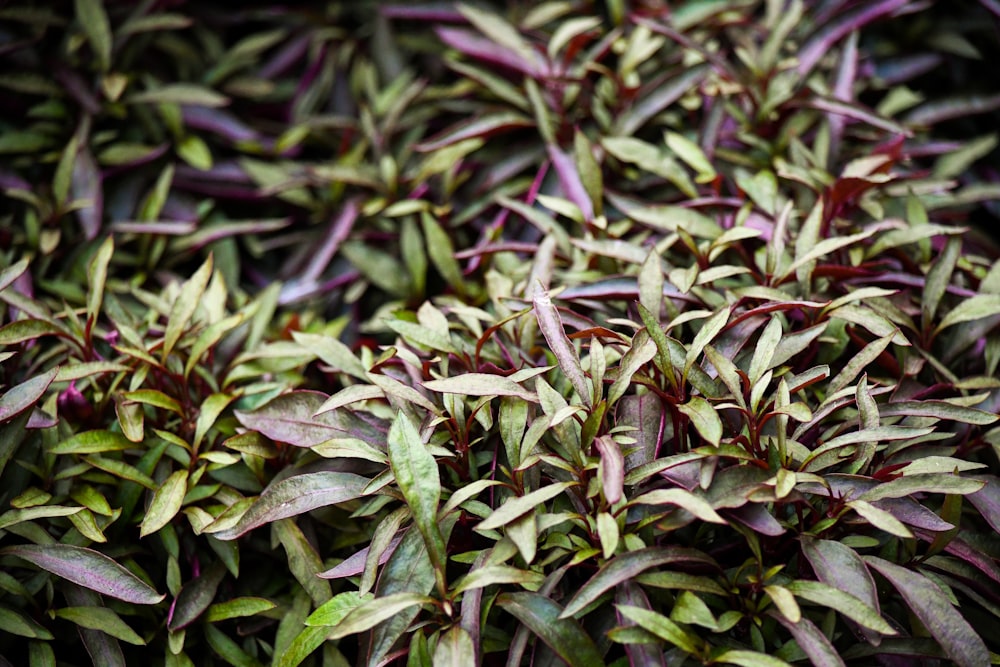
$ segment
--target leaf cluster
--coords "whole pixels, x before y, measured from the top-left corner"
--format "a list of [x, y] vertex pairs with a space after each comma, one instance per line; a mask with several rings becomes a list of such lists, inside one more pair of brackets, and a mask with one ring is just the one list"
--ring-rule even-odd
[[[995, 660], [1000, 602], [1000, 425], [1000, 263], [994, 242], [973, 232], [996, 198], [995, 135], [979, 134], [1000, 103], [973, 87], [938, 97], [929, 62], [974, 72], [989, 42], [936, 19], [943, 2], [826, 2], [548, 3], [505, 6], [350, 3], [222, 13], [208, 5], [75, 0], [71, 14], [16, 3], [0, 12], [16, 39], [2, 57], [24, 69], [0, 78], [13, 100], [0, 141], [0, 178], [9, 198], [0, 282], [0, 657], [26, 665], [92, 664], [239, 665], [461, 664], [839, 665], [927, 659], [977, 667]], [[975, 26], [990, 10], [985, 2], [955, 21]]]

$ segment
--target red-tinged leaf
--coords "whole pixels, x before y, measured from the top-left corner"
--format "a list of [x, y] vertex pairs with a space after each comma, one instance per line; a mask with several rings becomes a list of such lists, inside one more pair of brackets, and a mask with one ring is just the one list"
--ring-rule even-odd
[[592, 407], [592, 395], [591, 388], [584, 374], [578, 353], [566, 334], [561, 318], [557, 309], [552, 303], [548, 293], [543, 289], [538, 289], [533, 299], [533, 307], [539, 328], [542, 333], [562, 370], [566, 375], [583, 402], [588, 407]]
[[599, 468], [599, 477], [601, 481], [604, 495], [607, 502], [612, 505], [616, 503], [622, 498], [624, 482], [624, 458], [618, 443], [608, 434], [595, 438], [594, 443], [600, 457]]
[[[316, 575], [322, 578], [333, 579], [344, 578], [358, 575], [364, 572], [370, 548], [366, 547], [353, 553], [345, 560], [333, 567]], [[378, 560], [378, 565], [384, 565], [392, 555], [402, 539], [401, 535], [393, 538], [386, 549], [382, 552]]]
[[845, 667], [845, 663], [830, 641], [814, 623], [807, 618], [801, 618], [793, 622], [780, 613], [769, 611], [768, 615], [775, 619], [787, 629], [803, 652], [807, 655], [814, 665], [822, 665], [826, 667]]
[[593, 641], [576, 620], [566, 617], [561, 607], [555, 602], [541, 594], [528, 592], [502, 594], [497, 600], [497, 605], [514, 616], [537, 636], [570, 667], [599, 667], [605, 664], [599, 651]]
[[990, 112], [1000, 108], [1000, 94], [986, 95], [973, 95], [938, 99], [924, 104], [910, 112], [905, 118], [907, 124], [914, 125], [931, 126], [946, 121], [971, 115]]
[[488, 63], [521, 72], [531, 77], [537, 78], [544, 75], [544, 67], [539, 63], [528, 60], [521, 54], [465, 29], [439, 26], [434, 29], [439, 38], [447, 45], [472, 58], [482, 60]]
[[628, 107], [623, 113], [619, 114], [612, 130], [613, 136], [633, 136], [645, 123], [677, 101], [686, 93], [700, 84], [710, 72], [710, 68], [706, 63], [692, 67], [686, 67], [679, 71], [673, 71], [651, 81], [642, 88], [637, 96], [637, 102]]
[[221, 561], [214, 561], [211, 567], [196, 578], [186, 583], [178, 594], [171, 608], [167, 622], [168, 629], [172, 631], [180, 630], [197, 620], [212, 603], [219, 585], [224, 577], [226, 570]]
[[465, 140], [475, 138], [485, 138], [514, 129], [534, 126], [536, 121], [526, 116], [510, 112], [489, 115], [454, 125], [424, 142], [415, 146], [415, 150], [422, 152], [433, 152]]
[[[651, 667], [666, 667], [663, 650], [658, 644], [628, 643], [624, 646], [631, 665], [647, 665]], [[636, 581], [626, 581], [621, 584], [616, 591], [615, 602], [616, 609], [622, 605], [649, 610], [651, 609], [649, 599]], [[637, 625], [618, 611], [617, 615], [619, 624], [624, 627]]]
[[564, 196], [579, 208], [585, 220], [589, 221], [594, 218], [594, 204], [585, 186], [573, 157], [554, 144], [548, 144], [547, 149], [549, 157], [554, 167]]
[[978, 477], [986, 482], [982, 489], [966, 497], [995, 531], [1000, 534], [1000, 480], [993, 476]]
[[428, 390], [441, 393], [458, 394], [470, 396], [512, 396], [534, 403], [538, 402], [538, 395], [525, 389], [521, 385], [507, 377], [482, 373], [468, 373], [437, 380], [426, 381], [421, 384]]
[[31, 378], [13, 387], [0, 396], [0, 423], [8, 421], [33, 408], [39, 399], [41, 399], [50, 384], [54, 381], [59, 369], [55, 368]]
[[44, 570], [94, 591], [127, 602], [146, 605], [159, 603], [164, 597], [128, 570], [107, 556], [94, 550], [76, 546], [56, 543], [45, 545], [20, 545], [3, 548], [0, 553], [19, 557]]
[[235, 410], [235, 416], [244, 427], [257, 431], [278, 442], [283, 442], [300, 447], [312, 447], [332, 438], [348, 436], [349, 430], [339, 412], [326, 412], [319, 414], [327, 397], [319, 392], [307, 391], [297, 391], [277, 397], [254, 411]]
[[802, 75], [809, 73], [824, 55], [828, 53], [834, 46], [838, 42], [850, 33], [870, 23], [899, 9], [907, 4], [910, 0], [883, 0], [865, 3], [856, 10], [846, 14], [830, 24], [823, 27], [808, 41], [801, 48], [798, 53], [799, 71]]
[[318, 472], [292, 476], [269, 485], [260, 496], [232, 528], [213, 533], [213, 537], [223, 540], [233, 540], [260, 526], [282, 519], [294, 516], [319, 508], [349, 501], [360, 497], [370, 480], [359, 475], [343, 472]]
[[990, 653], [981, 637], [965, 620], [959, 610], [954, 607], [939, 586], [925, 576], [875, 556], [864, 556], [865, 563], [886, 578], [900, 594], [914, 614], [942, 647], [950, 659], [960, 667], [979, 667], [990, 663]]
[[803, 536], [801, 540], [802, 553], [809, 562], [818, 579], [832, 588], [842, 591], [859, 599], [877, 612], [880, 610], [877, 591], [873, 578], [858, 554], [852, 549], [838, 542]]
[[871, 126], [890, 132], [907, 136], [912, 136], [910, 130], [886, 118], [880, 116], [872, 110], [867, 109], [856, 103], [851, 103], [833, 99], [817, 97], [807, 103], [811, 108], [866, 123]]
[[619, 584], [632, 579], [639, 574], [652, 568], [671, 563], [684, 562], [717, 567], [713, 560], [698, 550], [679, 547], [649, 547], [619, 555], [605, 564], [570, 600], [561, 615], [562, 618], [568, 618], [582, 611], [607, 591]]
[[103, 199], [103, 181], [100, 169], [89, 149], [85, 147], [78, 152], [73, 165], [70, 188], [73, 199], [83, 204], [76, 211], [76, 215], [86, 238], [90, 240], [96, 238], [101, 228], [104, 208]]

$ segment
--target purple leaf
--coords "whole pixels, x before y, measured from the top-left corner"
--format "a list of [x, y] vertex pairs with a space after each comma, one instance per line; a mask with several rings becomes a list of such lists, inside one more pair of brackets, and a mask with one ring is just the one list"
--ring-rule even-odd
[[0, 423], [8, 421], [34, 407], [35, 403], [41, 398], [58, 373], [58, 369], [56, 368], [41, 374], [37, 375], [10, 389], [0, 397]]
[[557, 146], [550, 143], [547, 147], [549, 157], [556, 171], [563, 194], [581, 210], [585, 220], [589, 221], [594, 218], [594, 210], [593, 203], [583, 183], [575, 161], [572, 156], [563, 151]]
[[0, 553], [19, 557], [46, 571], [102, 594], [135, 604], [151, 605], [159, 603], [165, 596], [160, 594], [125, 568], [107, 556], [94, 550], [66, 544], [55, 543], [46, 545], [21, 545], [4, 548]]
[[[364, 572], [367, 558], [370, 550], [370, 546], [353, 553], [346, 559], [332, 568], [316, 574], [321, 578], [336, 579], [359, 575]], [[402, 538], [402, 533], [393, 538], [378, 559], [378, 565], [384, 565], [392, 555]]]
[[777, 611], [769, 610], [768, 615], [775, 619], [788, 630], [798, 645], [814, 664], [832, 667], [844, 667], [845, 663], [830, 641], [818, 627], [810, 620], [804, 617], [793, 622]]
[[552, 303], [547, 291], [539, 289], [533, 299], [533, 306], [539, 328], [562, 369], [586, 406], [592, 406], [592, 389], [584, 374], [580, 360], [575, 348], [567, 336], [557, 309]]
[[[666, 667], [662, 647], [655, 645], [636, 643], [629, 643], [624, 646], [631, 665], [645, 665]], [[633, 581], [625, 581], [618, 588], [616, 592], [615, 604], [616, 608], [621, 605], [636, 607], [652, 611], [649, 601], [641, 587]], [[634, 621], [617, 612], [618, 623], [623, 627], [637, 626]]]
[[855, 551], [839, 542], [808, 537], [803, 537], [801, 541], [802, 553], [809, 562], [819, 581], [850, 594], [864, 602], [877, 611], [879, 610], [878, 595], [874, 580], [861, 559]]
[[600, 456], [599, 469], [599, 475], [602, 482], [605, 499], [610, 504], [615, 504], [622, 498], [624, 482], [624, 458], [617, 442], [609, 435], [604, 435], [596, 438], [594, 442]]
[[763, 505], [757, 504], [750, 504], [731, 510], [723, 510], [724, 515], [750, 528], [758, 534], [769, 536], [777, 536], [785, 533], [785, 529]]
[[299, 447], [311, 447], [335, 437], [344, 437], [348, 432], [338, 413], [334, 412], [315, 415], [327, 397], [319, 392], [307, 391], [296, 391], [275, 398], [256, 410], [249, 411], [235, 410], [235, 416], [244, 427], [257, 431], [278, 442], [284, 442]]
[[214, 537], [221, 540], [233, 540], [260, 526], [317, 509], [359, 498], [370, 480], [359, 475], [343, 472], [318, 472], [292, 476], [270, 484], [233, 527], [214, 533]]
[[990, 654], [983, 640], [950, 602], [948, 598], [938, 585], [923, 575], [874, 556], [865, 556], [864, 561], [871, 568], [877, 571], [893, 585], [919, 620], [942, 647], [954, 663], [961, 667], [979, 667], [990, 663]]
[[650, 119], [660, 113], [679, 99], [692, 88], [700, 84], [709, 73], [709, 65], [699, 65], [687, 68], [680, 72], [671, 72], [650, 82], [639, 92], [636, 103], [618, 116], [612, 133], [617, 136], [632, 136]]
[[197, 620], [213, 601], [217, 590], [226, 572], [225, 567], [221, 561], [214, 561], [211, 567], [205, 572], [184, 584], [171, 606], [167, 620], [167, 626], [170, 631], [180, 630]]
[[73, 199], [85, 202], [83, 206], [75, 212], [85, 235], [88, 240], [93, 240], [99, 233], [103, 216], [103, 183], [100, 170], [89, 148], [83, 147], [78, 153], [73, 167], [71, 181], [71, 190]]
[[496, 65], [517, 71], [536, 79], [545, 76], [545, 68], [538, 63], [531, 62], [518, 53], [465, 29], [438, 26], [434, 29], [438, 36], [444, 43], [468, 56]]
[[993, 476], [983, 477], [975, 477], [986, 482], [985, 486], [977, 492], [967, 495], [966, 497], [995, 531], [1000, 534], [1000, 479]]
[[511, 113], [500, 113], [477, 118], [454, 125], [424, 142], [415, 146], [415, 150], [422, 152], [432, 152], [459, 142], [473, 138], [485, 138], [514, 128], [531, 127], [535, 125], [535, 121], [519, 114]]
[[700, 551], [686, 547], [650, 547], [620, 554], [609, 561], [572, 597], [561, 614], [561, 618], [568, 618], [583, 610], [607, 591], [619, 584], [631, 580], [639, 574], [652, 568], [671, 563], [695, 563], [717, 568], [716, 562]]
[[843, 16], [834, 22], [821, 28], [801, 49], [798, 56], [799, 64], [799, 72], [803, 75], [808, 74], [825, 54], [832, 49], [836, 43], [848, 34], [886, 15], [896, 11], [906, 5], [911, 0], [882, 0], [862, 4], [859, 9]]
[[183, 106], [182, 111], [182, 117], [186, 127], [211, 132], [233, 143], [248, 141], [259, 141], [261, 136], [258, 132], [245, 124], [234, 114], [214, 108], [199, 106]]
[[296, 281], [301, 280], [309, 281], [318, 279], [335, 255], [340, 245], [349, 235], [359, 215], [359, 198], [352, 198], [345, 203], [341, 212], [335, 219], [331, 221], [325, 235], [322, 245], [316, 249], [305, 269], [300, 272]]

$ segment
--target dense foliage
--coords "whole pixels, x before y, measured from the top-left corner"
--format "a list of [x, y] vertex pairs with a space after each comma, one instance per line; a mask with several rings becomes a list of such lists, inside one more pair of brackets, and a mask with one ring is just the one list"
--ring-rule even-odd
[[1000, 254], [990, 235], [998, 214], [997, 95], [985, 82], [999, 53], [996, 2], [750, 0], [727, 2], [305, 3], [233, 9], [223, 3], [78, 0], [0, 5], [0, 185], [5, 193], [0, 227], [0, 665], [477, 665], [898, 665], [940, 661], [970, 667], [999, 662], [1000, 586]]

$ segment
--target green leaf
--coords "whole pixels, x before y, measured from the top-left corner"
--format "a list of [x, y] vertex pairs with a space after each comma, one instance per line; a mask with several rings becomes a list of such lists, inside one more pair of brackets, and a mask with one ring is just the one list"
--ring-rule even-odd
[[390, 465], [398, 486], [414, 518], [414, 522], [424, 538], [431, 561], [439, 577], [438, 582], [442, 595], [445, 591], [444, 570], [446, 563], [445, 544], [437, 523], [437, 515], [441, 494], [441, 482], [437, 462], [424, 444], [419, 434], [406, 415], [401, 412], [396, 416], [387, 436], [387, 447]]
[[65, 331], [54, 323], [38, 319], [23, 319], [11, 323], [0, 329], [0, 345], [9, 345], [34, 340], [45, 335], [66, 335]]
[[860, 624], [884, 635], [897, 635], [896, 630], [886, 621], [882, 617], [876, 609], [852, 594], [821, 582], [802, 580], [797, 580], [786, 585], [786, 588], [798, 597], [823, 607], [832, 609]]
[[173, 83], [161, 86], [139, 93], [130, 96], [126, 101], [133, 104], [174, 104], [213, 108], [225, 106], [229, 104], [228, 98], [208, 88], [194, 84], [186, 83]]
[[714, 340], [727, 324], [731, 310], [727, 305], [713, 315], [704, 323], [695, 336], [685, 355], [685, 363], [684, 374], [686, 376], [706, 346]]
[[677, 405], [677, 409], [688, 417], [699, 433], [712, 446], [718, 447], [723, 433], [723, 426], [718, 413], [710, 402], [699, 396], [692, 396], [686, 404]]
[[921, 301], [921, 315], [926, 328], [932, 320], [949, 284], [961, 251], [962, 243], [961, 238], [949, 238], [943, 251], [936, 258], [927, 275]]
[[204, 636], [212, 650], [230, 665], [234, 667], [261, 667], [261, 663], [247, 653], [232, 639], [212, 625], [204, 625], [203, 630]]
[[983, 410], [956, 405], [945, 401], [929, 400], [922, 401], [897, 401], [878, 405], [880, 417], [892, 417], [896, 416], [909, 417], [930, 417], [938, 419], [955, 421], [963, 423], [978, 425], [989, 425], [1000, 419], [997, 415]]
[[467, 575], [457, 581], [450, 592], [453, 596], [461, 592], [493, 585], [510, 584], [526, 584], [530, 586], [540, 586], [545, 578], [541, 573], [504, 565], [491, 565], [471, 570]]
[[874, 235], [877, 230], [871, 229], [860, 233], [844, 236], [835, 236], [823, 240], [815, 244], [800, 256], [796, 256], [795, 260], [784, 272], [783, 277], [789, 275], [804, 265], [816, 260], [824, 258], [839, 250], [858, 244]]
[[430, 380], [422, 383], [427, 389], [444, 394], [461, 394], [467, 396], [513, 396], [534, 403], [538, 403], [538, 396], [507, 377], [485, 373], [466, 373], [438, 380]]
[[847, 386], [866, 368], [876, 360], [888, 347], [897, 334], [893, 333], [875, 340], [868, 344], [848, 361], [837, 376], [830, 381], [827, 391], [829, 396], [833, 394]]
[[156, 604], [165, 598], [125, 568], [103, 554], [87, 548], [63, 544], [43, 545], [19, 545], [0, 549], [0, 553], [19, 557], [44, 570], [99, 593], [134, 604]]
[[0, 606], [0, 631], [12, 635], [34, 639], [52, 640], [53, 636], [48, 630], [30, 618], [15, 610]]
[[671, 489], [657, 489], [638, 496], [629, 502], [628, 505], [675, 505], [684, 509], [703, 521], [720, 524], [729, 523], [718, 514], [707, 501], [685, 489], [677, 488]]
[[698, 636], [666, 617], [653, 611], [630, 605], [616, 605], [617, 610], [625, 617], [652, 634], [690, 654], [700, 653], [703, 642]]
[[432, 604], [436, 601], [429, 596], [410, 592], [402, 592], [364, 601], [358, 606], [351, 610], [341, 621], [332, 627], [327, 635], [328, 639], [337, 639], [369, 630], [385, 620], [389, 619], [406, 610], [413, 607], [426, 604]]
[[212, 260], [211, 255], [181, 287], [172, 306], [163, 339], [161, 358], [164, 363], [180, 338], [198, 306], [212, 273]]
[[285, 547], [287, 568], [316, 605], [322, 605], [332, 597], [331, 585], [317, 575], [323, 568], [323, 563], [315, 549], [296, 522], [291, 519], [282, 519], [272, 523], [272, 535]]
[[375, 599], [373, 594], [361, 594], [357, 591], [346, 591], [335, 596], [316, 609], [306, 620], [306, 626], [336, 626], [349, 614], [359, 607]]
[[79, 507], [72, 507], [57, 505], [44, 505], [37, 507], [33, 507], [9, 510], [0, 515], [0, 529], [4, 529], [26, 521], [33, 521], [39, 519], [56, 517], [71, 516], [82, 511], [85, 508]]
[[87, 322], [96, 322], [103, 298], [109, 263], [114, 251], [113, 237], [109, 236], [101, 245], [91, 261], [88, 268]]
[[563, 617], [570, 617], [582, 611], [607, 591], [620, 583], [631, 579], [651, 568], [675, 562], [695, 562], [704, 565], [714, 565], [713, 561], [699, 551], [680, 547], [650, 547], [621, 554], [604, 564], [596, 574], [571, 598], [562, 614]]
[[408, 343], [428, 348], [433, 351], [438, 351], [449, 353], [459, 354], [460, 350], [454, 346], [449, 336], [434, 331], [418, 323], [395, 319], [385, 321], [386, 326], [400, 334]]
[[86, 454], [119, 451], [130, 449], [137, 446], [120, 433], [102, 430], [86, 431], [76, 434], [52, 447], [49, 451], [54, 454]]
[[948, 598], [938, 585], [923, 575], [875, 556], [863, 556], [865, 563], [871, 568], [877, 571], [891, 583], [924, 626], [943, 648], [950, 659], [960, 667], [976, 667], [990, 663], [990, 653], [981, 637], [965, 620], [959, 610], [952, 606]]
[[55, 616], [68, 620], [81, 627], [100, 631], [112, 637], [133, 645], [143, 646], [147, 643], [137, 634], [111, 609], [104, 607], [67, 607], [55, 610]]
[[725, 651], [720, 654], [715, 656], [715, 662], [721, 663], [738, 665], [740, 667], [792, 667], [789, 663], [776, 657], [765, 654], [747, 650], [730, 649]]
[[541, 488], [522, 496], [507, 499], [484, 520], [474, 527], [476, 531], [483, 531], [497, 529], [526, 514], [547, 501], [559, 495], [572, 486], [576, 485], [576, 482], [559, 482]]
[[541, 594], [528, 592], [504, 593], [497, 598], [496, 604], [516, 618], [537, 636], [560, 658], [570, 667], [599, 667], [605, 664], [597, 647], [578, 622], [571, 618], [566, 618], [561, 607], [555, 602]]
[[110, 66], [112, 49], [112, 35], [109, 21], [102, 0], [75, 0], [75, 13], [84, 31], [93, 51], [100, 71], [107, 72]]
[[644, 330], [636, 333], [631, 346], [623, 356], [619, 364], [618, 374], [608, 391], [607, 406], [613, 405], [630, 390], [633, 377], [643, 366], [653, 359], [657, 352], [657, 346]]
[[304, 333], [296, 331], [292, 333], [293, 339], [309, 352], [314, 354], [335, 371], [345, 373], [363, 381], [367, 381], [366, 369], [349, 347], [337, 339], [331, 336]]
[[222, 392], [209, 395], [202, 403], [199, 410], [192, 447], [197, 450], [208, 431], [216, 422], [218, 418], [225, 409], [237, 396]]
[[292, 476], [270, 484], [233, 527], [212, 533], [214, 537], [223, 540], [233, 540], [262, 525], [301, 514], [318, 508], [349, 501], [360, 497], [370, 480], [359, 475], [343, 472], [318, 472]]
[[945, 315], [935, 329], [935, 333], [957, 324], [1000, 315], [1000, 295], [992, 294], [979, 294], [963, 301]]
[[846, 502], [846, 505], [875, 527], [897, 537], [908, 538], [912, 539], [914, 535], [902, 522], [895, 518], [892, 514], [873, 505], [863, 500], [854, 500]]
[[455, 625], [442, 635], [439, 639], [433, 655], [433, 667], [468, 667], [476, 664], [475, 646], [471, 637], [467, 631], [460, 626]]
[[237, 618], [253, 616], [268, 611], [278, 606], [270, 600], [260, 597], [246, 596], [232, 599], [224, 602], [213, 604], [206, 610], [205, 620], [209, 622], [217, 622]]
[[907, 497], [917, 493], [938, 493], [964, 495], [974, 493], [983, 488], [984, 484], [983, 480], [959, 477], [950, 473], [938, 474], [934, 473], [907, 475], [882, 483], [858, 496], [859, 500], [872, 501], [883, 499]]
[[140, 525], [140, 537], [145, 537], [150, 534], [155, 533], [172, 520], [181, 507], [183, 499], [187, 491], [188, 475], [187, 470], [179, 470], [172, 473], [155, 491], [145, 515]]
[[428, 212], [424, 211], [421, 216], [427, 251], [431, 262], [448, 284], [460, 294], [466, 294], [469, 284], [464, 279], [461, 268], [454, 256], [455, 251], [452, 240], [442, 227]]

